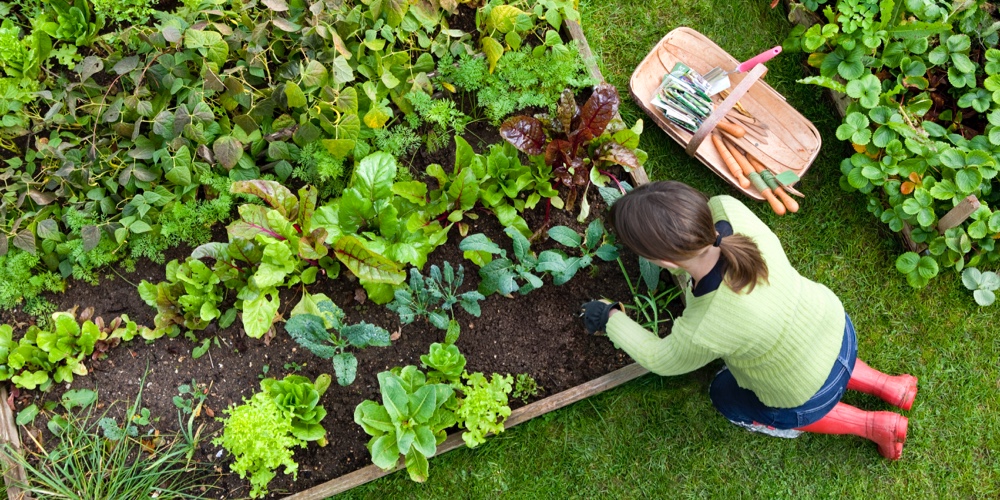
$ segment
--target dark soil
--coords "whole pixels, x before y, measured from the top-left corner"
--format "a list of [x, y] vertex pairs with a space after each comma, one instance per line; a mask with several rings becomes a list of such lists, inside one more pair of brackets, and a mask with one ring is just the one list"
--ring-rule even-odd
[[[616, 262], [601, 262], [590, 272], [581, 271], [571, 282], [559, 287], [548, 285], [529, 294], [511, 299], [495, 295], [484, 301], [479, 319], [460, 311], [462, 334], [457, 342], [472, 371], [531, 374], [544, 389], [534, 400], [575, 386], [628, 364], [631, 360], [604, 338], [587, 336], [578, 315], [580, 303], [599, 297], [628, 298], [630, 291]], [[211, 386], [207, 412], [197, 420], [205, 425], [204, 437], [216, 436], [223, 426], [210, 416], [223, 417], [222, 410], [256, 393], [266, 366], [268, 376], [280, 378], [301, 366], [297, 373], [313, 378], [322, 373], [332, 373], [332, 365], [298, 346], [279, 325], [271, 342], [246, 337], [237, 321], [232, 327], [218, 331], [215, 324], [198, 334], [199, 339], [216, 337], [220, 344], [198, 359], [191, 359], [191, 349], [196, 345], [185, 338], [162, 338], [149, 345], [137, 340], [115, 347], [106, 359], [89, 363], [90, 375], [78, 377], [71, 387], [98, 389], [102, 405], [117, 401], [118, 416], [136, 396], [143, 380], [143, 404], [157, 420], [152, 426], [167, 435], [179, 429], [173, 398], [179, 385], [194, 381]], [[335, 280], [321, 280], [308, 288], [311, 293], [325, 293], [346, 311], [350, 323], [364, 320], [401, 334], [393, 346], [355, 351], [360, 363], [357, 380], [350, 387], [331, 386], [321, 401], [329, 413], [322, 424], [328, 429], [329, 445], [321, 448], [314, 444], [294, 454], [301, 468], [297, 482], [280, 473], [270, 486], [273, 497], [303, 490], [370, 464], [370, 457], [365, 445], [369, 438], [353, 421], [354, 407], [366, 398], [380, 401], [376, 373], [397, 366], [417, 364], [432, 342], [443, 341], [444, 332], [423, 322], [402, 326], [393, 311], [363, 300], [363, 289], [345, 277]], [[156, 283], [164, 279], [164, 266], [142, 260], [134, 272], [108, 279], [97, 286], [73, 282], [64, 294], [47, 297], [63, 309], [91, 307], [106, 320], [125, 313], [140, 324], [152, 325], [154, 310], [140, 300], [135, 286], [141, 279]], [[238, 498], [248, 495], [248, 483], [229, 471], [230, 457], [204, 439], [197, 459], [213, 463], [225, 473], [213, 498]], [[477, 267], [462, 258], [456, 228], [448, 243], [431, 254], [428, 264], [465, 263], [465, 291], [478, 285]], [[509, 242], [495, 218], [486, 214], [471, 224], [470, 233], [482, 232], [511, 251]], [[24, 393], [14, 400], [15, 412], [29, 404], [58, 399], [65, 387], [57, 387], [48, 394]], [[551, 224], [565, 224], [584, 231], [573, 215], [553, 210]], [[285, 318], [298, 300], [299, 290], [283, 292], [281, 313]], [[48, 438], [43, 417], [25, 429], [44, 443]], [[24, 315], [0, 312], [0, 321], [20, 323], [16, 331], [24, 331]], [[626, 251], [622, 259], [634, 280], [638, 275], [636, 257]], [[534, 230], [544, 218], [544, 207], [525, 215]], [[191, 249], [175, 248], [166, 257], [184, 259]], [[603, 201], [592, 196], [593, 214], [603, 213]], [[547, 241], [534, 246], [536, 253], [554, 245]], [[523, 405], [518, 401], [512, 401], [512, 408]]]

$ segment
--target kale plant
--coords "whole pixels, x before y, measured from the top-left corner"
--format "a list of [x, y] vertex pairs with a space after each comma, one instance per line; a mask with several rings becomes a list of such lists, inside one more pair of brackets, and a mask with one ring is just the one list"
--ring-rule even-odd
[[545, 250], [538, 257], [537, 271], [551, 273], [554, 285], [561, 285], [569, 281], [580, 270], [591, 266], [595, 257], [608, 262], [618, 259], [618, 247], [612, 242], [607, 241], [608, 235], [600, 219], [595, 219], [588, 226], [583, 238], [571, 228], [564, 226], [555, 226], [548, 230], [549, 237], [567, 247], [574, 248], [579, 255], [569, 255], [561, 250]]
[[486, 298], [477, 291], [458, 292], [464, 280], [464, 269], [460, 264], [456, 271], [447, 260], [443, 265], [443, 270], [436, 265], [430, 267], [429, 275], [426, 279], [416, 268], [411, 268], [409, 285], [395, 290], [394, 301], [387, 306], [399, 315], [402, 324], [409, 324], [418, 318], [424, 318], [437, 328], [447, 331], [445, 342], [449, 344], [456, 342], [460, 332], [460, 326], [455, 317], [456, 305], [460, 305], [469, 314], [479, 318], [481, 312], [479, 302]]
[[469, 259], [481, 266], [479, 273], [481, 278], [479, 292], [486, 296], [496, 293], [509, 297], [516, 291], [523, 295], [543, 286], [542, 278], [534, 274], [539, 261], [537, 256], [531, 251], [528, 239], [515, 229], [508, 227], [504, 231], [513, 241], [513, 259], [509, 258], [507, 252], [481, 233], [471, 235], [462, 240], [459, 247]]
[[323, 294], [310, 294], [306, 293], [298, 305], [292, 310], [290, 319], [285, 324], [286, 331], [302, 346], [308, 349], [315, 355], [332, 361], [338, 384], [345, 386], [350, 385], [356, 377], [358, 362], [353, 353], [347, 351], [348, 347], [363, 348], [371, 346], [385, 347], [391, 345], [388, 331], [383, 328], [363, 322], [351, 325], [344, 324], [345, 316], [344, 312]]

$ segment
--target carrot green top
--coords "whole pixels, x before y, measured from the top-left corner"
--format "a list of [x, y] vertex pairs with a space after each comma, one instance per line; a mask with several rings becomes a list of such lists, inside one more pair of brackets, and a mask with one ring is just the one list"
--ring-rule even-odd
[[778, 239], [768, 227], [739, 201], [729, 195], [710, 198], [709, 204], [715, 221], [728, 220], [736, 233], [748, 236], [756, 242], [768, 266], [768, 281], [758, 283], [752, 293], [736, 293], [725, 284], [707, 294], [695, 297], [687, 287], [685, 308], [682, 315], [675, 320], [670, 335], [663, 339], [644, 329], [625, 314], [612, 314], [606, 328], [608, 337], [642, 366], [659, 375], [675, 375], [693, 371], [716, 359], [723, 359], [741, 387], [752, 390], [763, 403], [771, 407], [790, 408], [803, 404], [819, 390], [827, 378], [840, 350], [846, 323], [844, 309], [838, 297], [825, 286], [803, 277], [791, 266]]

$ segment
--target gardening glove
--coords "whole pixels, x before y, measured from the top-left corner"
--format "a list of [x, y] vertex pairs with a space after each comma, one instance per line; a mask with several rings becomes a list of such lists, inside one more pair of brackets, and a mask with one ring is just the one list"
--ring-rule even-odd
[[620, 311], [622, 307], [620, 302], [613, 302], [605, 300], [597, 300], [588, 302], [582, 305], [580, 315], [583, 319], [586, 330], [590, 335], [596, 335], [604, 332], [611, 310], [616, 308]]

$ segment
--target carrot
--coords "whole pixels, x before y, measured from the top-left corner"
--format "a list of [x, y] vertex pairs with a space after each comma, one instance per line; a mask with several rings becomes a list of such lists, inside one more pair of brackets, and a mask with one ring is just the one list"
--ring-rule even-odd
[[741, 187], [745, 189], [749, 188], [751, 183], [744, 174], [740, 166], [720, 138], [715, 134], [711, 134], [712, 141], [716, 149], [724, 162]]

